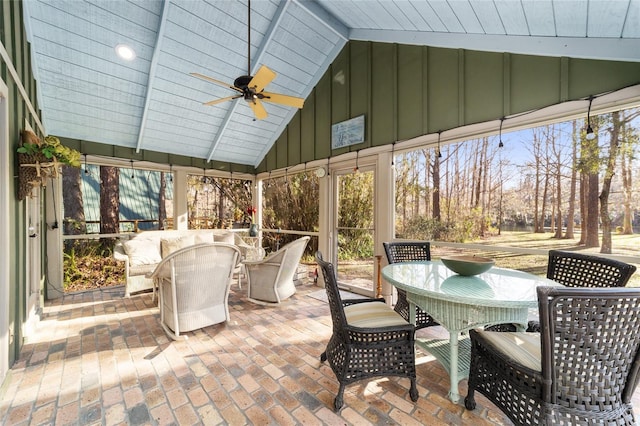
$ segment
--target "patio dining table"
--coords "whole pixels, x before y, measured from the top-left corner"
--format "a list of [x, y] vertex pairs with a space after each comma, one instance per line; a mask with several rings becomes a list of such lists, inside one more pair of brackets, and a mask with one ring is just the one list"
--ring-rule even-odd
[[470, 329], [498, 324], [515, 324], [519, 330], [524, 330], [528, 320], [530, 308], [537, 308], [536, 286], [561, 286], [552, 280], [516, 270], [493, 267], [488, 271], [476, 276], [459, 276], [437, 260], [429, 261], [390, 264], [382, 269], [383, 278], [398, 288], [406, 291], [410, 309], [410, 321], [415, 324], [415, 311], [416, 305], [430, 314], [449, 334], [449, 339], [428, 339], [416, 338], [416, 345], [426, 350], [442, 363], [450, 377], [449, 397], [455, 404], [460, 400], [458, 382], [468, 376], [470, 359], [470, 345], [468, 334]]

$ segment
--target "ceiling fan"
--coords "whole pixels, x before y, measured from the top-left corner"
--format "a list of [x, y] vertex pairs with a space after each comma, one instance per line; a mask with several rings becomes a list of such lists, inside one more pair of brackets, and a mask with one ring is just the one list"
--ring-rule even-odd
[[276, 77], [276, 73], [264, 65], [261, 66], [254, 76], [250, 76], [251, 70], [250, 52], [251, 46], [250, 40], [251, 28], [251, 23], [250, 19], [251, 11], [250, 0], [248, 0], [248, 53], [247, 55], [248, 67], [247, 75], [240, 76], [235, 79], [233, 85], [230, 85], [221, 81], [199, 73], [190, 73], [191, 75], [230, 89], [236, 91], [237, 94], [203, 103], [204, 105], [211, 106], [231, 100], [242, 98], [247, 101], [253, 112], [256, 119], [260, 120], [266, 118], [268, 114], [261, 101], [265, 101], [292, 107], [303, 108], [304, 99], [297, 97], [269, 92], [265, 92], [264, 88]]

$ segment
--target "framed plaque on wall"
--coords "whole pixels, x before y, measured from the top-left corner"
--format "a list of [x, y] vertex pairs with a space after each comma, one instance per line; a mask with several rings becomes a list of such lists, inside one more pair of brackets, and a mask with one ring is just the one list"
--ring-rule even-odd
[[365, 138], [365, 116], [363, 115], [338, 123], [332, 125], [332, 149], [340, 148], [364, 142]]

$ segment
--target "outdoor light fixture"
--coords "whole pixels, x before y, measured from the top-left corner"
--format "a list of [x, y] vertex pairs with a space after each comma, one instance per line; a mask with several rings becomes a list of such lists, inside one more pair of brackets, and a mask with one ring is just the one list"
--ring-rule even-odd
[[499, 136], [499, 143], [498, 147], [501, 148], [504, 146], [504, 145], [501, 138], [502, 130], [503, 123], [505, 119], [505, 117], [502, 117], [500, 121]]
[[135, 59], [136, 55], [135, 51], [129, 46], [125, 44], [118, 44], [115, 48], [115, 50], [118, 56], [123, 59], [127, 61], [131, 61]]
[[440, 145], [441, 131], [439, 131], [438, 134], [437, 150], [437, 154], [438, 158], [441, 158], [442, 156], [440, 148]]
[[133, 165], [133, 161], [131, 158], [130, 162], [131, 166], [131, 179], [134, 179], [135, 178]]
[[170, 164], [169, 177], [169, 181], [172, 182], [173, 182], [172, 166], [172, 164]]
[[359, 172], [359, 168], [358, 164], [359, 160], [359, 150], [357, 150], [356, 153], [356, 164], [354, 170], [355, 173], [357, 173]]
[[88, 175], [89, 173], [87, 164], [87, 160], [88, 154], [84, 154], [84, 171], [85, 175]]
[[587, 140], [591, 140], [595, 139], [596, 136], [590, 124], [590, 111], [594, 97], [590, 95], [589, 100], [589, 104], [587, 118], [586, 138]]

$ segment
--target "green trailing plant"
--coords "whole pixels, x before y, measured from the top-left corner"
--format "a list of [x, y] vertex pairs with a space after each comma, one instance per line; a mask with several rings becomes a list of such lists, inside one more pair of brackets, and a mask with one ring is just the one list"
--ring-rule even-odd
[[42, 140], [32, 137], [26, 138], [25, 142], [17, 149], [18, 153], [35, 156], [41, 155], [48, 160], [56, 160], [61, 163], [75, 167], [80, 167], [81, 163], [81, 154], [80, 152], [61, 144], [60, 140], [54, 136], [47, 136]]

